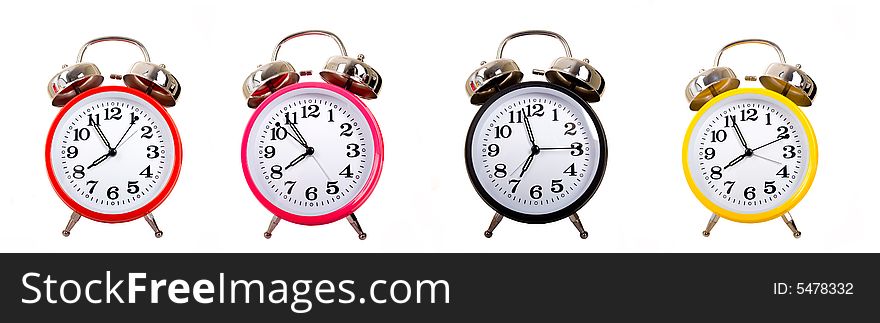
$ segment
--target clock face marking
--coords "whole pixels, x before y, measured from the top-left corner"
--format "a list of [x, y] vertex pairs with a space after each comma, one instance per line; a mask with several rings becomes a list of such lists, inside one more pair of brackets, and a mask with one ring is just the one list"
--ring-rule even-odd
[[256, 118], [247, 139], [246, 153], [248, 172], [260, 194], [272, 204], [283, 211], [300, 216], [322, 216], [338, 210], [351, 203], [356, 196], [364, 190], [374, 166], [375, 145], [373, 135], [366, 118], [355, 105], [342, 95], [323, 88], [304, 87], [285, 93], [269, 102]]
[[93, 94], [75, 103], [61, 118], [51, 140], [51, 165], [59, 186], [73, 201], [89, 210], [104, 214], [122, 214], [138, 210], [156, 198], [166, 186], [175, 163], [175, 149], [170, 126], [152, 104], [137, 96], [124, 92], [106, 91]]
[[734, 95], [719, 101], [710, 107], [697, 122], [692, 131], [688, 148], [688, 170], [701, 193], [713, 203], [727, 210], [742, 214], [753, 214], [766, 212], [774, 209], [790, 199], [803, 183], [810, 160], [810, 139], [798, 118], [785, 104], [767, 96], [747, 93]]
[[600, 165], [601, 152], [597, 124], [580, 103], [568, 95], [548, 86], [524, 86], [507, 93], [492, 102], [479, 117], [470, 139], [470, 156], [473, 174], [488, 197], [507, 209], [530, 216], [551, 214], [564, 209], [581, 200], [593, 183]]

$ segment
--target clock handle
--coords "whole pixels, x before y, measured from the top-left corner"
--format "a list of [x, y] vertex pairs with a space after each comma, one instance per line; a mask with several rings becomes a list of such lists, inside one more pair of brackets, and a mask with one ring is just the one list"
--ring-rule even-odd
[[125, 37], [117, 36], [108, 36], [94, 39], [89, 41], [82, 46], [79, 51], [77, 58], [76, 63], [81, 63], [85, 53], [86, 49], [91, 45], [103, 42], [110, 41], [115, 41], [128, 43], [137, 46], [140, 50], [143, 56], [145, 62], [150, 62], [150, 57], [144, 45], [138, 41], [134, 39]]
[[154, 217], [152, 213], [148, 213], [144, 218], [148, 224], [153, 230], [154, 231], [154, 235], [156, 238], [160, 238], [163, 236], [163, 232], [159, 229]]
[[739, 45], [750, 44], [760, 44], [768, 46], [774, 49], [778, 56], [780, 63], [786, 63], [785, 57], [780, 47], [776, 44], [771, 41], [767, 40], [759, 39], [744, 39], [746, 40], [741, 40], [725, 45], [716, 55], [714, 62], [714, 67], [719, 67], [721, 58], [723, 52], [731, 48]]
[[348, 56], [346, 49], [342, 42], [340, 38], [331, 32], [322, 30], [308, 30], [289, 35], [283, 39], [278, 43], [273, 51], [272, 56], [272, 62], [277, 61], [278, 54], [283, 44], [292, 39], [303, 36], [312, 35], [325, 36], [333, 39], [336, 43], [339, 49], [341, 56]]
[[560, 41], [565, 51], [566, 57], [572, 57], [571, 51], [569, 45], [565, 39], [559, 34], [554, 32], [543, 30], [528, 30], [526, 31], [518, 32], [510, 35], [505, 38], [500, 44], [496, 55], [496, 59], [501, 59], [503, 55], [504, 48], [508, 41], [518, 37], [530, 35], [540, 35], [547, 36], [555, 38]]
[[709, 237], [712, 230], [719, 220], [720, 217], [717, 214], [713, 213], [709, 221], [706, 226], [705, 230], [701, 234], [705, 237]]
[[584, 227], [577, 213], [573, 213], [569, 218], [570, 220], [578, 231], [581, 239], [587, 239], [588, 235], [588, 231], [585, 231]]
[[789, 212], [787, 212], [781, 216], [782, 219], [792, 232], [793, 236], [797, 239], [801, 237], [801, 231], [798, 230], [793, 219], [793, 218]]
[[496, 212], [491, 221], [488, 229], [484, 232], [484, 236], [487, 238], [491, 238], [493, 236], [493, 232], [503, 218], [501, 214]]
[[63, 237], [67, 237], [69, 236], [71, 231], [75, 225], [79, 220], [82, 216], [80, 214], [74, 211], [71, 215], [69, 220], [68, 223], [65, 228], [62, 232]]
[[356, 232], [358, 234], [358, 238], [361, 240], [365, 240], [367, 238], [367, 234], [363, 232], [362, 228], [354, 213], [351, 213], [347, 218], [347, 219], [349, 223]]

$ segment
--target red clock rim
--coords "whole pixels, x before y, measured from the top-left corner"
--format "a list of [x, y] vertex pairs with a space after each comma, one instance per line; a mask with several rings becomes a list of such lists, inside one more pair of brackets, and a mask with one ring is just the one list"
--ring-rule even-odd
[[[375, 188], [382, 171], [384, 151], [384, 143], [377, 121], [365, 103], [354, 95], [338, 86], [319, 82], [304, 82], [286, 86], [274, 93], [261, 103], [253, 113], [246, 127], [242, 141], [241, 154], [241, 160], [244, 176], [251, 191], [261, 204], [274, 215], [289, 222], [304, 225], [320, 225], [332, 223], [346, 217], [354, 212], [365, 203]], [[303, 88], [318, 88], [331, 91], [342, 96], [351, 102], [364, 116], [370, 128], [374, 140], [374, 160], [370, 174], [360, 192], [349, 203], [334, 211], [326, 214], [315, 216], [307, 216], [290, 213], [272, 204], [266, 197], [261, 194], [254, 181], [248, 168], [247, 153], [248, 140], [257, 118], [270, 103], [286, 93]]]
[[[154, 211], [168, 196], [176, 184], [182, 163], [182, 146], [177, 128], [166, 109], [154, 99], [139, 91], [124, 86], [102, 86], [83, 92], [75, 97], [61, 108], [50, 128], [46, 142], [45, 153], [45, 159], [48, 176], [55, 191], [65, 204], [75, 212], [90, 219], [101, 222], [110, 223], [128, 222], [142, 217]], [[166, 185], [158, 195], [142, 207], [126, 213], [116, 214], [109, 214], [93, 211], [79, 204], [64, 191], [54, 173], [51, 161], [52, 140], [59, 124], [64, 115], [78, 102], [92, 95], [104, 92], [121, 92], [134, 95], [144, 100], [153, 106], [168, 124], [175, 150], [175, 160]]]

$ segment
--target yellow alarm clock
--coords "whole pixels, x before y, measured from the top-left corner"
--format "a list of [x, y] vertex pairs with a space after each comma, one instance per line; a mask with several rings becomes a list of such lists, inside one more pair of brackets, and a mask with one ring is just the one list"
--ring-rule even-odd
[[[690, 188], [701, 203], [713, 213], [703, 233], [707, 238], [720, 217], [733, 221], [747, 223], [763, 222], [781, 217], [797, 239], [801, 236], [789, 212], [807, 193], [815, 176], [818, 158], [817, 140], [809, 121], [800, 107], [811, 106], [817, 90], [814, 81], [796, 65], [788, 65], [779, 46], [767, 40], [748, 39], [727, 44], [716, 54], [714, 67], [703, 71], [688, 84], [686, 94], [691, 110], [697, 111], [686, 133], [682, 150], [684, 173]], [[747, 76], [745, 81], [759, 81], [763, 88], [739, 88], [740, 82], [731, 68], [719, 66], [722, 53], [729, 48], [745, 44], [763, 44], [776, 50], [780, 62], [771, 64], [761, 77]]]

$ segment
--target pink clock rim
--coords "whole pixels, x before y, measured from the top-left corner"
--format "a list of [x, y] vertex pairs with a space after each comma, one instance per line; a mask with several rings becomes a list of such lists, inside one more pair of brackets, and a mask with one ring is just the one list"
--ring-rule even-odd
[[[241, 147], [241, 162], [245, 179], [252, 193], [263, 206], [276, 216], [289, 222], [305, 225], [321, 225], [335, 222], [352, 214], [363, 205], [375, 189], [382, 171], [384, 158], [384, 142], [376, 119], [363, 101], [349, 92], [337, 86], [319, 82], [304, 82], [287, 86], [273, 93], [256, 108], [246, 126]], [[307, 216], [290, 213], [276, 206], [260, 193], [248, 169], [247, 153], [248, 141], [257, 118], [268, 105], [283, 94], [304, 88], [318, 88], [328, 90], [342, 96], [351, 102], [364, 115], [374, 139], [374, 160], [370, 174], [362, 190], [348, 203], [339, 209], [327, 214], [316, 216]]]
[[[102, 86], [83, 92], [62, 107], [59, 111], [51, 126], [46, 140], [45, 153], [46, 168], [48, 172], [48, 176], [55, 192], [64, 203], [75, 212], [89, 219], [106, 223], [119, 223], [132, 221], [147, 215], [159, 207], [168, 197], [178, 181], [182, 164], [182, 144], [178, 130], [173, 120], [164, 106], [154, 99], [143, 93], [127, 87], [112, 85], [114, 86]], [[171, 173], [165, 186], [153, 199], [143, 206], [135, 210], [119, 214], [109, 214], [91, 210], [78, 203], [63, 190], [58, 179], [55, 177], [51, 159], [52, 140], [62, 118], [74, 105], [92, 95], [105, 92], [121, 92], [137, 96], [154, 107], [168, 124], [175, 150], [175, 159]]]

